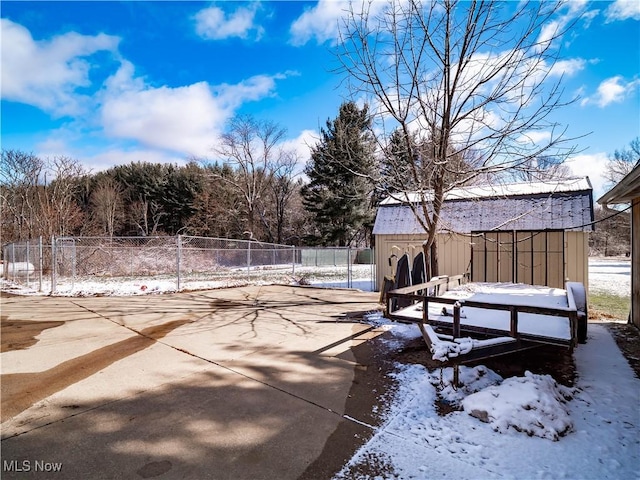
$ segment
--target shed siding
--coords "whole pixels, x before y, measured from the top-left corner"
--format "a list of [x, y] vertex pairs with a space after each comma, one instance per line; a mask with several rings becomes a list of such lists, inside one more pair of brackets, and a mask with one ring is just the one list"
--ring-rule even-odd
[[[588, 232], [564, 232], [564, 244], [561, 240], [561, 232], [533, 235], [529, 232], [515, 232], [519, 241], [517, 257], [517, 282], [542, 285], [546, 284], [563, 289], [565, 280], [581, 282], [588, 288]], [[477, 272], [485, 270], [485, 248], [487, 248], [486, 269], [488, 282], [511, 281], [513, 270], [513, 249], [508, 240], [513, 232], [487, 232], [488, 241], [486, 246], [483, 238], [451, 233], [438, 234], [438, 251], [439, 273], [443, 275], [455, 275], [471, 271], [472, 249], [473, 243], [473, 270]], [[385, 276], [392, 276], [395, 265], [389, 267], [389, 257], [394, 254], [399, 257], [408, 252], [411, 262], [417, 253], [422, 252], [423, 235], [397, 235], [376, 235], [376, 284], [379, 290]], [[499, 248], [495, 242], [499, 240], [501, 244]]]
[[535, 235], [533, 238], [533, 267], [534, 271], [533, 276], [533, 284], [540, 285], [544, 285], [547, 277], [546, 266], [546, 238], [542, 235]]
[[518, 283], [533, 283], [533, 279], [534, 269], [532, 268], [533, 262], [533, 237], [530, 232], [516, 232], [516, 239], [518, 243], [518, 250], [516, 262], [517, 267], [516, 278]]
[[588, 240], [588, 235], [581, 232], [565, 232], [565, 261], [566, 281], [582, 282], [588, 291], [589, 280], [588, 275], [588, 255], [589, 251]]
[[[399, 258], [406, 253], [410, 256], [411, 263], [416, 255], [422, 251], [422, 246], [425, 236], [417, 235], [401, 235], [376, 235], [375, 255], [376, 259], [376, 284], [379, 289], [383, 282], [385, 276], [392, 276], [395, 265], [389, 267], [389, 259], [393, 253]], [[437, 239], [438, 251], [439, 271], [441, 275], [456, 275], [466, 272], [470, 266], [471, 256], [471, 238], [466, 235], [450, 234], [439, 234]]]
[[471, 253], [471, 245], [472, 239], [470, 236], [448, 233], [438, 235], [438, 253], [439, 271], [444, 275], [457, 275], [465, 272], [470, 271]]
[[567, 232], [549, 232], [546, 236], [547, 253], [546, 260], [547, 263], [546, 268], [547, 270], [546, 285], [562, 289], [565, 288], [567, 267], [566, 264], [567, 252], [565, 249], [565, 236]]
[[491, 282], [512, 282], [543, 285], [559, 288], [564, 288], [565, 280], [565, 268], [564, 231], [511, 231], [485, 232], [477, 236], [474, 242], [472, 281]]

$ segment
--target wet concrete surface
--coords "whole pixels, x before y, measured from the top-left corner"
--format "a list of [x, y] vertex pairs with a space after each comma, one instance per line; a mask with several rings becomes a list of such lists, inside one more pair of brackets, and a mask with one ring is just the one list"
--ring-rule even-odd
[[265, 286], [165, 295], [70, 298], [2, 296], [2, 478], [50, 478], [55, 473], [36, 468], [47, 463], [61, 465], [58, 478], [249, 478], [330, 478], [372, 433], [374, 404], [379, 403], [378, 368], [376, 340], [383, 332], [357, 321], [357, 314], [378, 308], [376, 293], [276, 286]]

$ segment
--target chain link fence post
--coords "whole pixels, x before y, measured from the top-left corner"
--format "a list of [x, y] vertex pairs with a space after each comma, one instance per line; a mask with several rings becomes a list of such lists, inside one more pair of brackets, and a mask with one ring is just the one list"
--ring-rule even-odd
[[53, 235], [51, 238], [51, 294], [56, 294], [56, 267], [57, 263], [56, 258], [56, 240]]
[[251, 256], [251, 241], [247, 242], [247, 279], [250, 280], [250, 276]]
[[181, 270], [182, 248], [182, 239], [181, 235], [177, 235], [177, 247], [176, 260], [177, 266], [176, 264], [177, 270], [177, 290], [180, 291], [181, 287]]
[[38, 239], [38, 292], [42, 292], [43, 288], [43, 268], [44, 264], [43, 257], [43, 238], [41, 235]]
[[296, 248], [295, 246], [291, 246], [292, 254], [292, 276], [295, 276], [296, 255]]
[[28, 289], [30, 286], [30, 269], [31, 271], [30, 264], [30, 244], [29, 240], [26, 241], [25, 256], [25, 267], [26, 285]]
[[16, 277], [16, 261], [15, 248], [15, 244], [16, 243], [12, 244], [12, 266], [13, 264], [12, 273], [12, 281], [14, 281], [15, 283]]
[[347, 288], [351, 288], [352, 286], [352, 278], [351, 257], [351, 249], [349, 245], [347, 248], [347, 256], [346, 260], [347, 268]]

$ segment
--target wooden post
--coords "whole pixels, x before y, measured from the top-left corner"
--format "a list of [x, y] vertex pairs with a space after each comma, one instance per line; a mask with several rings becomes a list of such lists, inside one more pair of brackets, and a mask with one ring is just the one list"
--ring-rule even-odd
[[510, 310], [510, 333], [511, 337], [516, 338], [517, 338], [518, 334], [518, 312], [516, 307], [515, 306], [511, 306], [509, 310]]
[[[453, 306], [453, 338], [459, 338], [461, 329], [460, 324], [461, 303], [458, 300]], [[459, 364], [456, 362], [453, 366], [453, 385], [456, 390], [459, 385]]]
[[428, 301], [426, 297], [423, 300], [423, 305], [422, 320], [423, 324], [427, 324], [429, 319], [428, 318]]
[[459, 338], [460, 336], [460, 316], [461, 304], [458, 300], [453, 306], [453, 338]]
[[577, 311], [571, 311], [569, 314], [570, 327], [571, 331], [571, 344], [570, 348], [571, 352], [572, 352], [578, 341], [577, 336], [578, 338], [578, 322]]

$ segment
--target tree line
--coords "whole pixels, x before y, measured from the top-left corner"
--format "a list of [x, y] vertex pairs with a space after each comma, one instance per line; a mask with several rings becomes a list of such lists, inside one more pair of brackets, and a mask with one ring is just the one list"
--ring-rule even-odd
[[371, 195], [373, 188], [369, 179], [357, 174], [372, 154], [366, 111], [349, 102], [342, 106], [337, 120], [329, 120], [320, 140], [312, 150], [312, 160], [329, 161], [328, 152], [335, 156], [337, 151], [358, 152], [352, 159], [352, 166], [336, 164], [330, 172], [317, 173], [308, 165], [305, 170], [312, 178], [311, 182], [304, 181], [300, 174], [301, 160], [295, 151], [282, 147], [286, 131], [274, 122], [243, 116], [233, 118], [212, 149], [214, 160], [192, 159], [185, 165], [136, 162], [93, 173], [86, 170], [78, 160], [63, 156], [44, 158], [17, 150], [2, 150], [0, 188], [1, 225], [0, 232], [3, 242], [54, 236], [148, 236], [185, 234], [199, 236], [234, 238], [293, 245], [307, 244], [341, 246], [366, 242], [366, 229], [370, 231], [374, 213]]
[[[255, 240], [280, 244], [338, 246], [373, 244], [371, 233], [377, 204], [387, 196], [428, 189], [432, 184], [427, 181], [436, 166], [428, 154], [433, 145], [397, 128], [383, 142], [372, 133], [372, 125], [367, 106], [359, 107], [352, 101], [341, 104], [337, 118], [327, 120], [304, 168], [304, 180], [299, 174], [301, 160], [295, 152], [281, 147], [286, 131], [274, 123], [245, 116], [233, 118], [213, 149], [216, 161], [193, 159], [183, 166], [143, 162], [117, 166], [95, 173], [88, 172], [78, 160], [62, 156], [44, 159], [32, 154], [14, 150], [2, 150], [0, 166], [0, 231], [3, 243], [52, 236], [148, 236], [186, 234], [190, 235]], [[629, 214], [624, 213], [600, 222], [615, 212], [596, 207], [597, 227], [590, 240], [592, 252], [602, 254], [624, 254], [628, 249]], [[604, 173], [612, 185], [628, 173], [640, 156], [640, 140], [634, 139], [628, 148], [616, 151], [609, 160]], [[478, 170], [479, 155], [453, 155], [438, 183], [446, 190], [460, 184], [460, 177]], [[567, 175], [556, 162], [541, 158], [536, 168], [520, 169], [514, 177], [521, 180], [537, 180]], [[485, 173], [474, 181], [491, 182], [494, 178]]]
[[[118, 166], [93, 174], [86, 172], [78, 161], [67, 157], [44, 159], [20, 151], [4, 150], [2, 154], [3, 181], [1, 185], [2, 219], [1, 231], [3, 242], [53, 236], [151, 236], [185, 234], [205, 236], [253, 239], [278, 243], [299, 243], [306, 226], [306, 218], [299, 207], [299, 181], [279, 176], [276, 172], [255, 171], [253, 179], [249, 179], [246, 172], [227, 164], [204, 164], [194, 161], [182, 166], [167, 164], [139, 162]], [[254, 199], [245, 197], [239, 186], [254, 184]], [[285, 206], [288, 215], [279, 214]], [[61, 165], [68, 166], [65, 170], [58, 170]]]

